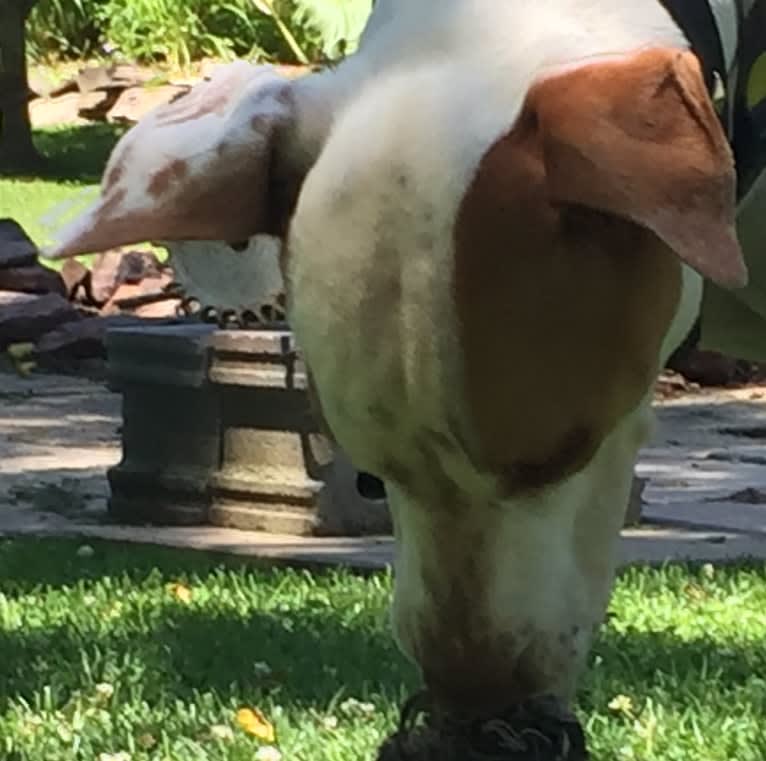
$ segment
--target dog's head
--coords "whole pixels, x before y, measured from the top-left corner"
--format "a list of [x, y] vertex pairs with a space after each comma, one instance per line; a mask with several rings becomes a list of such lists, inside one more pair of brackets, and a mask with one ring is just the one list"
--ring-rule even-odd
[[[559, 447], [567, 470], [583, 459], [570, 453], [572, 436], [583, 440], [573, 449], [590, 453], [613, 424], [642, 398], [658, 366], [661, 345], [679, 300], [681, 261], [722, 286], [742, 286], [747, 272], [735, 233], [736, 176], [731, 151], [708, 94], [697, 58], [682, 48], [660, 45], [623, 54], [584, 58], [572, 64], [542, 67], [525, 87], [523, 106], [478, 159], [454, 218], [456, 305], [462, 337], [468, 407], [496, 450], [507, 449], [508, 415], [519, 421], [517, 406], [500, 415], [498, 399], [514, 397], [505, 379], [514, 378], [520, 398], [546, 395], [542, 378], [553, 366], [574, 368], [556, 407], [550, 405], [550, 426], [529, 423], [529, 461], [551, 458], [552, 447]], [[333, 121], [317, 113], [335, 99], [349, 114], [360, 92], [376, 86], [376, 77], [363, 76], [367, 55], [377, 56], [374, 35], [352, 60], [324, 80], [326, 98], [277, 75], [272, 69], [240, 63], [228, 66], [186, 96], [151, 113], [119, 142], [106, 169], [99, 203], [67, 229], [52, 254], [68, 256], [141, 241], [194, 239], [237, 241], [262, 233], [285, 236], [308, 171], [340, 139], [328, 125], [326, 147], [307, 124]], [[528, 357], [513, 356], [514, 346], [527, 347]], [[535, 442], [535, 431], [545, 432], [544, 441]]]

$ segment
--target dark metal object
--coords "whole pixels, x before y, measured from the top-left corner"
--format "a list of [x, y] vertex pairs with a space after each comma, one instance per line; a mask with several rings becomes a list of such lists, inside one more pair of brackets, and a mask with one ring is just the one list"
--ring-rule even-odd
[[178, 525], [210, 523], [215, 525], [298, 535], [356, 535], [389, 533], [392, 526], [385, 501], [363, 499], [357, 491], [357, 473], [344, 454], [321, 435], [309, 408], [304, 367], [288, 330], [221, 330], [212, 325], [191, 322], [176, 326], [131, 328], [109, 331], [107, 340], [111, 386], [123, 393], [123, 460], [108, 473], [112, 492], [109, 512], [121, 521]]
[[179, 316], [194, 317], [205, 323], [213, 324], [223, 329], [253, 329], [288, 330], [286, 319], [286, 297], [284, 293], [280, 293], [273, 304], [269, 303], [262, 304], [256, 312], [252, 309], [237, 310], [232, 308], [220, 310], [213, 306], [201, 304], [197, 298], [186, 294], [182, 284], [172, 281], [164, 290], [167, 298], [176, 298], [181, 300], [178, 311]]

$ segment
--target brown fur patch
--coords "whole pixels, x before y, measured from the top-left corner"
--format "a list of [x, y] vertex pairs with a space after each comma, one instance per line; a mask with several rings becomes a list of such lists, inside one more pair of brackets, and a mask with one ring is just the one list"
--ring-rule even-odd
[[111, 168], [106, 178], [106, 187], [116, 184], [121, 180], [124, 175], [124, 166], [122, 161]]
[[673, 253], [687, 254], [682, 234], [666, 241], [649, 228], [658, 208], [677, 228], [699, 230], [703, 214], [718, 243], [726, 237], [733, 206], [730, 157], [689, 79], [694, 79], [685, 58], [680, 66], [677, 52], [655, 51], [627, 63], [600, 64], [549, 79], [532, 88], [515, 127], [488, 150], [463, 201], [455, 229], [455, 297], [462, 350], [466, 420], [472, 432], [472, 458], [480, 468], [498, 474], [508, 495], [554, 483], [584, 467], [617, 421], [638, 404], [657, 375], [660, 345], [677, 307], [680, 291], [680, 265]]
[[157, 120], [159, 126], [170, 126], [185, 123], [209, 114], [224, 115], [232, 96], [232, 83], [220, 83], [212, 95], [210, 89], [206, 89], [204, 100], [200, 91], [191, 90], [187, 93], [166, 105]]
[[187, 176], [189, 172], [187, 163], [181, 160], [174, 160], [153, 174], [147, 188], [148, 192], [153, 198], [158, 199], [165, 195], [172, 184], [182, 182]]

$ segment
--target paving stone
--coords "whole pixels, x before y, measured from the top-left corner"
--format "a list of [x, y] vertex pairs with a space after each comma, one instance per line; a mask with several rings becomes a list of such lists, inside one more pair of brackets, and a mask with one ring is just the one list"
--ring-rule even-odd
[[[72, 536], [134, 542], [246, 555], [265, 562], [308, 566], [341, 564], [364, 570], [384, 568], [392, 562], [394, 546], [391, 537], [347, 538], [303, 538], [211, 527], [170, 528], [117, 526], [106, 523], [107, 469], [120, 461], [120, 397], [102, 385], [75, 378], [36, 376], [26, 379], [13, 375], [0, 375], [0, 535]], [[659, 564], [674, 559], [721, 563], [745, 557], [766, 558], [766, 506], [760, 501], [766, 490], [762, 469], [736, 459], [727, 462], [705, 459], [705, 452], [723, 448], [733, 435], [721, 430], [744, 425], [755, 427], [766, 418], [766, 397], [752, 398], [755, 388], [736, 392], [698, 395], [658, 406], [659, 425], [654, 440], [643, 452], [638, 474], [647, 478], [645, 517], [652, 523], [623, 531], [619, 554], [620, 565], [639, 563]], [[72, 509], [55, 510], [57, 493], [71, 496], [60, 500]], [[728, 499], [713, 499], [719, 494], [728, 494]], [[758, 447], [757, 439], [747, 446]]]
[[35, 341], [49, 331], [67, 322], [79, 319], [80, 315], [74, 306], [59, 294], [48, 294], [37, 296], [26, 294], [0, 292], [0, 352], [10, 344]]
[[61, 275], [57, 272], [36, 262], [31, 265], [5, 268], [0, 268], [0, 291], [12, 291], [35, 294], [55, 293], [63, 296], [67, 295], [66, 287]]
[[107, 119], [111, 122], [119, 122], [136, 123], [155, 107], [166, 104], [189, 91], [188, 86], [162, 85], [155, 87], [132, 87], [125, 90], [119, 97], [107, 115]]
[[0, 223], [0, 269], [23, 267], [36, 264], [38, 251], [37, 247], [29, 237], [19, 223], [9, 218], [1, 218]]

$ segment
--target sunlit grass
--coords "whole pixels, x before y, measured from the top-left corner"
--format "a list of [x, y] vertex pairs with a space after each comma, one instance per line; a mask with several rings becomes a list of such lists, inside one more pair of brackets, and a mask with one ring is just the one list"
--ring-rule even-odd
[[[35, 142], [48, 161], [37, 175], [0, 176], [0, 218], [9, 217], [17, 220], [38, 246], [42, 247], [52, 243], [63, 226], [90, 205], [97, 196], [102, 173], [112, 149], [125, 128], [102, 124], [88, 126], [64, 127], [40, 130], [35, 133]], [[165, 251], [142, 243], [141, 249], [154, 250], [161, 258], [165, 258]], [[46, 262], [49, 266], [60, 267], [60, 262]], [[87, 261], [90, 257], [81, 257]]]
[[[417, 685], [416, 675], [394, 646], [387, 624], [390, 576], [258, 569], [247, 562], [203, 554], [97, 543], [93, 553], [78, 553], [78, 544], [62, 540], [7, 540], [0, 545], [0, 757], [5, 761], [79, 761], [115, 758], [137, 761], [251, 761], [265, 744], [236, 723], [236, 711], [244, 707], [258, 708], [276, 728], [275, 745], [286, 760], [331, 761], [370, 759], [383, 736], [393, 727], [401, 699]], [[766, 566], [737, 568], [674, 568], [628, 571], [617, 586], [609, 621], [600, 636], [577, 703], [595, 760], [762, 761], [766, 756]]]

